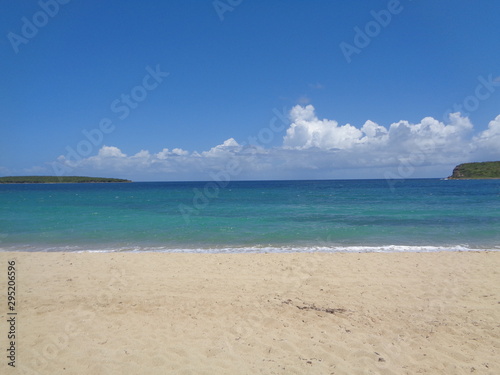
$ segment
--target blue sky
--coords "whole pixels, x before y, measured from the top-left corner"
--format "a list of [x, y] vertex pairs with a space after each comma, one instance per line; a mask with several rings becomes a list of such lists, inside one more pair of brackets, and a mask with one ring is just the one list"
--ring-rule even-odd
[[225, 173], [233, 179], [386, 178], [443, 177], [450, 174], [454, 165], [466, 161], [500, 160], [500, 41], [500, 3], [486, 0], [415, 0], [365, 1], [231, 0], [113, 1], [43, 0], [18, 2], [0, 2], [1, 104], [0, 175], [83, 175], [123, 177], [139, 180], [209, 180]]

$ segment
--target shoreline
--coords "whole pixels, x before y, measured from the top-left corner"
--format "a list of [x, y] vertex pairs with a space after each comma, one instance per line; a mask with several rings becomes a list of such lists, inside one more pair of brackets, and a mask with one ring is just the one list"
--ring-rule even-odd
[[465, 178], [456, 178], [448, 177], [443, 179], [444, 180], [500, 180], [500, 177], [483, 177], [471, 178], [473, 177]]
[[196, 246], [188, 247], [142, 246], [120, 246], [116, 247], [103, 245], [97, 245], [93, 247], [82, 247], [77, 245], [69, 246], [53, 246], [47, 245], [44, 247], [33, 248], [26, 245], [10, 245], [7, 247], [0, 247], [0, 253], [18, 252], [23, 253], [111, 253], [109, 254], [131, 253], [135, 254], [146, 253], [179, 254], [293, 254], [297, 253], [310, 254], [332, 254], [395, 253], [425, 253], [448, 252], [495, 252], [500, 251], [500, 245], [485, 245], [482, 247], [470, 247], [467, 245], [361, 245], [339, 246], [254, 246], [226, 246], [202, 247]]
[[[163, 374], [167, 373], [186, 374], [343, 374], [366, 373], [409, 374], [468, 374], [475, 371], [481, 374], [499, 374], [500, 334], [497, 329], [500, 318], [500, 253], [484, 251], [464, 252], [396, 253], [284, 253], [208, 254], [166, 253], [82, 253], [0, 252], [0, 265], [14, 259], [17, 267], [19, 337], [16, 345], [17, 373], [36, 374]], [[0, 310], [0, 330], [7, 333], [6, 308]]]

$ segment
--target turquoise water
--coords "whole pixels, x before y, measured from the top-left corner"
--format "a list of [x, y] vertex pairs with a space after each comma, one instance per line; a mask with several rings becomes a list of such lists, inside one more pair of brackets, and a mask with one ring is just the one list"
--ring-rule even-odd
[[402, 181], [391, 188], [386, 180], [298, 181], [233, 182], [227, 184], [212, 182], [158, 182], [119, 184], [30, 184], [0, 185], [0, 250], [45, 251], [162, 251], [205, 252], [282, 251], [417, 251], [491, 249], [500, 250], [500, 180], [455, 180], [419, 179]]

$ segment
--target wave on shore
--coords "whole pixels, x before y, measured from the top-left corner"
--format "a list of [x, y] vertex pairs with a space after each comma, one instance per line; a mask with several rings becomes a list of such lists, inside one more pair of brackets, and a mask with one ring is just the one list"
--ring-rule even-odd
[[25, 246], [12, 246], [0, 248], [0, 251], [5, 251], [14, 252], [18, 251], [27, 252], [76, 252], [80, 253], [91, 252], [100, 252], [104, 253], [123, 252], [141, 253], [146, 252], [177, 253], [210, 253], [214, 254], [231, 253], [309, 253], [317, 252], [328, 253], [387, 253], [410, 252], [438, 252], [447, 251], [454, 252], [477, 251], [500, 251], [500, 246], [494, 246], [479, 248], [466, 245], [460, 245], [446, 246], [442, 245], [434, 246], [424, 246], [392, 245], [370, 246], [260, 246], [222, 247], [201, 248], [199, 247], [185, 248], [177, 248], [158, 246], [147, 246], [143, 247], [137, 246], [104, 247], [96, 248], [87, 248], [79, 246], [37, 247], [27, 245]]

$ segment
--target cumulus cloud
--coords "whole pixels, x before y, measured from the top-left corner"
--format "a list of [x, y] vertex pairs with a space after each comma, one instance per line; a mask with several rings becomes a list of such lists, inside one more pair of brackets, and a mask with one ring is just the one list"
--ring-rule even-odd
[[[417, 123], [400, 121], [384, 126], [368, 120], [360, 128], [349, 124], [341, 124], [331, 119], [319, 119], [312, 105], [296, 105], [289, 113], [290, 123], [283, 137], [282, 146], [270, 148], [263, 145], [240, 144], [232, 137], [205, 151], [191, 152], [178, 148], [165, 148], [155, 153], [143, 149], [129, 157], [116, 146], [103, 146], [96, 155], [76, 160], [67, 160], [62, 155], [57, 160], [73, 172], [80, 170], [114, 172], [132, 177], [139, 175], [152, 176], [156, 179], [207, 179], [212, 174], [227, 169], [229, 163], [239, 171], [235, 179], [262, 178], [337, 178], [347, 175], [358, 178], [367, 177], [383, 177], [384, 171], [397, 168], [402, 164], [446, 175], [455, 164], [468, 161], [500, 158], [500, 115], [490, 122], [486, 130], [473, 135], [474, 128], [470, 120], [459, 113], [450, 114], [446, 123], [427, 116]], [[346, 171], [359, 171], [352, 175]]]
[[334, 120], [318, 119], [312, 104], [305, 107], [297, 106], [290, 111], [291, 124], [287, 131], [283, 142], [284, 148], [301, 149], [318, 148], [324, 150], [340, 150], [344, 151], [355, 150], [358, 154], [390, 149], [394, 152], [399, 152], [410, 149], [417, 150], [428, 150], [432, 148], [450, 151], [461, 150], [462, 142], [467, 134], [473, 127], [469, 120], [456, 113], [450, 115], [450, 121], [447, 125], [431, 117], [426, 117], [417, 124], [412, 124], [407, 121], [401, 121], [392, 124], [387, 128], [369, 120], [359, 129], [349, 124], [340, 125]]
[[126, 154], [122, 153], [120, 149], [116, 147], [112, 146], [104, 146], [99, 150], [98, 155], [98, 157], [103, 158], [117, 157], [122, 158], [126, 157]]
[[491, 157], [492, 158], [498, 158], [500, 151], [500, 115], [499, 115], [488, 124], [488, 128], [473, 138], [473, 143], [474, 151], [483, 155], [483, 158]]
[[149, 159], [151, 156], [149, 152], [150, 151], [145, 150], [141, 150], [141, 151], [132, 156], [132, 158], [141, 159]]
[[210, 157], [214, 157], [229, 156], [241, 150], [243, 148], [232, 138], [225, 141], [221, 144], [214, 147], [207, 151], [201, 153], [201, 156]]
[[314, 147], [325, 149], [330, 149], [334, 148], [341, 149], [348, 149], [361, 138], [362, 132], [356, 128], [348, 124], [341, 126], [334, 120], [320, 120], [316, 117], [314, 108], [311, 104], [304, 107], [300, 106], [296, 106], [290, 111], [290, 116], [292, 123], [288, 129], [284, 138], [284, 147], [299, 149], [304, 149]]
[[182, 156], [187, 155], [190, 153], [187, 151], [183, 150], [179, 148], [175, 148], [170, 151], [168, 148], [164, 148], [163, 150], [156, 154], [154, 156], [160, 160], [164, 160], [168, 158], [169, 157]]

